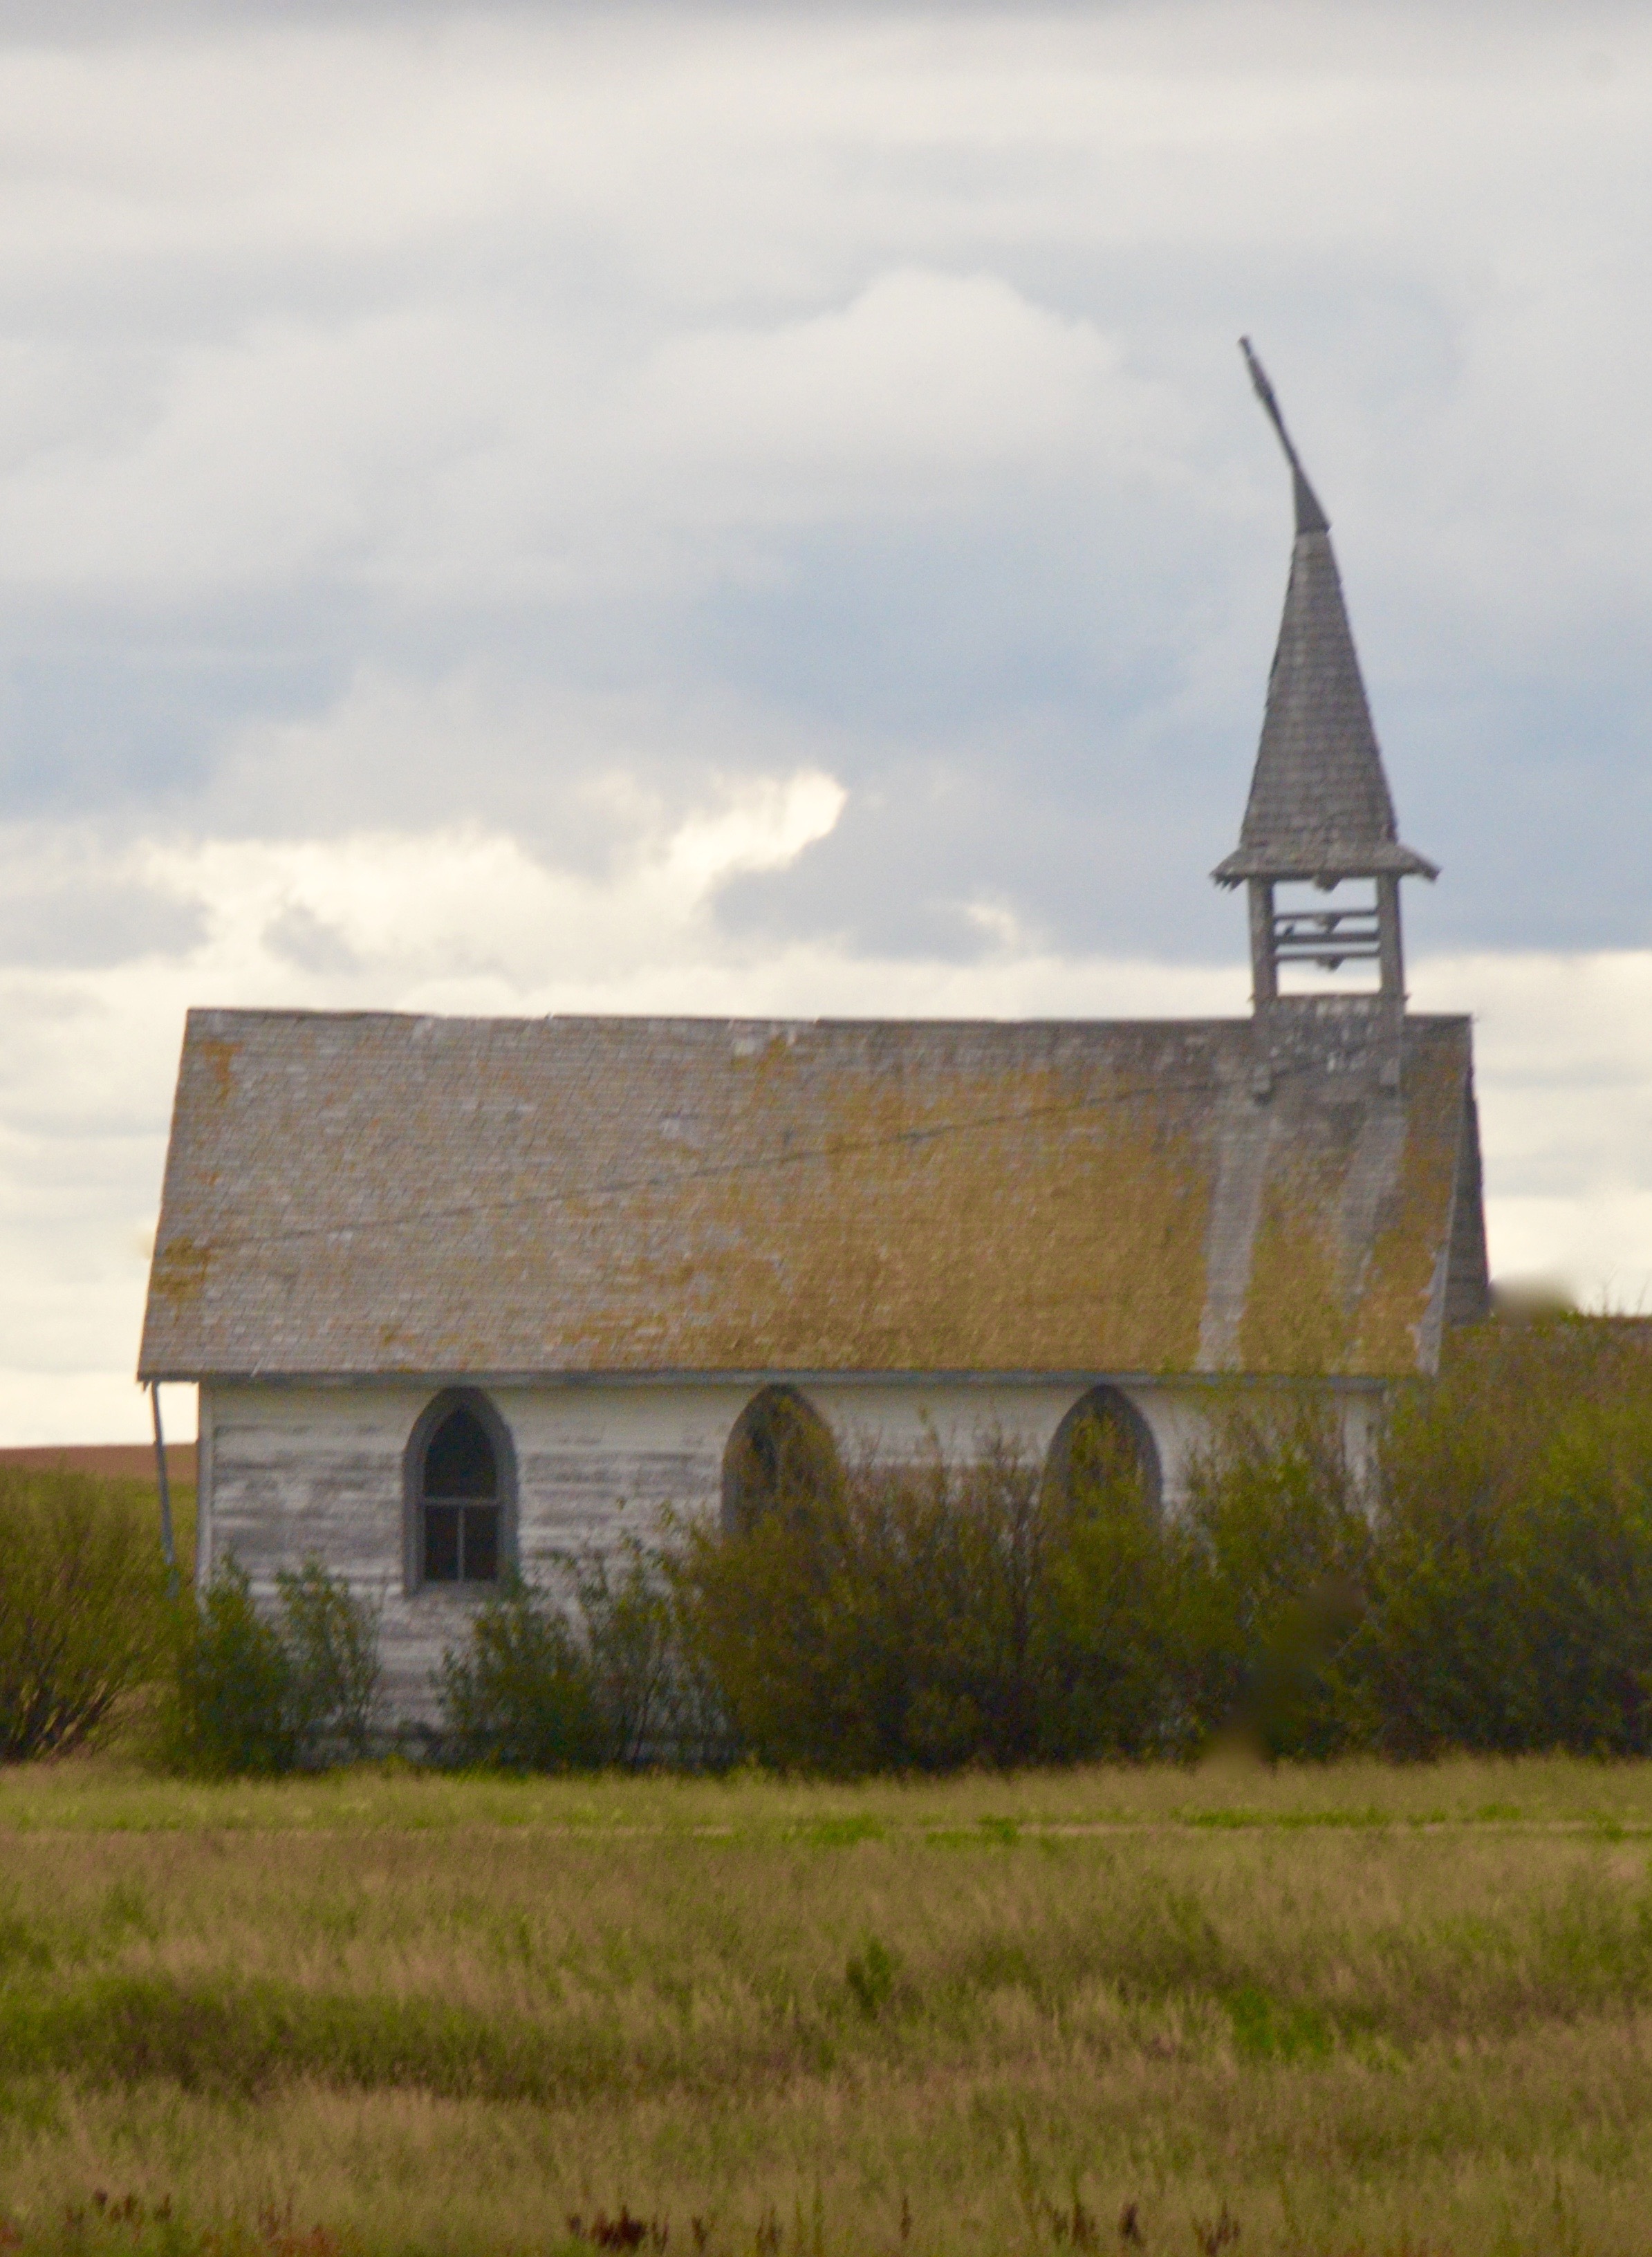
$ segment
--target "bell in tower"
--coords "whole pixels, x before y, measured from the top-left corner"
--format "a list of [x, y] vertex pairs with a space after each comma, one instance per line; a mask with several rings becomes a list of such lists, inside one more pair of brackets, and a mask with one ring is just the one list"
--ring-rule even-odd
[[[1274, 393], [1247, 339], [1240, 341], [1255, 390], [1277, 433], [1294, 477], [1295, 535], [1282, 620], [1268, 686], [1262, 732], [1238, 848], [1211, 874], [1219, 885], [1248, 887], [1254, 1006], [1259, 1032], [1285, 1032], [1284, 1016], [1318, 999], [1291, 992], [1288, 976], [1297, 967], [1333, 973], [1345, 965], [1369, 965], [1376, 982], [1343, 1005], [1374, 1014], [1396, 1057], [1406, 1002], [1399, 888], [1401, 877], [1436, 878], [1436, 867], [1398, 840], [1394, 812], [1351, 632], [1326, 517], [1288, 435]], [[1277, 888], [1315, 888], [1327, 901], [1280, 904]], [[1360, 899], [1333, 901], [1349, 881], [1365, 881]]]

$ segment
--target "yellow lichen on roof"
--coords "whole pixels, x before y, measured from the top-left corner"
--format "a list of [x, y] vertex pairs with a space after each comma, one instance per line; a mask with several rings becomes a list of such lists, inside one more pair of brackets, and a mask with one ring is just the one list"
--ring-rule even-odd
[[[948, 1077], [943, 1090], [851, 1077], [825, 1093], [814, 1121], [791, 1128], [787, 1092], [768, 1108], [759, 1090], [744, 1124], [755, 1150], [776, 1156], [774, 1172], [718, 1172], [650, 1192], [639, 1236], [658, 1302], [640, 1321], [668, 1345], [671, 1363], [709, 1369], [880, 1369], [1067, 1368], [1124, 1351], [1155, 1366], [1187, 1368], [1195, 1354], [1205, 1205], [1196, 1157], [1087, 1089], [1037, 1069], [978, 1079]], [[598, 1368], [623, 1365], [635, 1356], [639, 1311], [630, 1292], [608, 1298], [579, 1334], [581, 1349]]]
[[1249, 1371], [1299, 1374], [1348, 1370], [1354, 1312], [1344, 1291], [1329, 1217], [1313, 1202], [1292, 1196], [1292, 1185], [1277, 1181], [1269, 1186], [1252, 1257], [1251, 1288], [1240, 1328], [1240, 1365]]

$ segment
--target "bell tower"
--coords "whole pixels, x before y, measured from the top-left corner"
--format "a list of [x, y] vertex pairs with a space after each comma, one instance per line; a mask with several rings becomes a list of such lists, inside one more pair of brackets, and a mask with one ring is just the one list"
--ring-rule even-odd
[[[1319, 1007], [1321, 998], [1292, 991], [1289, 976], [1298, 968], [1331, 973], [1348, 964], [1370, 966], [1375, 980], [1359, 994], [1338, 996], [1335, 1008], [1374, 1017], [1392, 1044], [1395, 1077], [1406, 1000], [1400, 895], [1402, 877], [1436, 878], [1436, 867], [1400, 842], [1345, 607], [1327, 519], [1293, 445], [1272, 386], [1247, 338], [1240, 344], [1256, 393], [1279, 437], [1292, 473], [1296, 528], [1284, 611], [1268, 685], [1263, 727], [1238, 847], [1211, 874], [1218, 885], [1247, 887], [1254, 1007], [1259, 1033], [1285, 1035], [1287, 1019]], [[1279, 901], [1281, 887], [1314, 888], [1326, 901]]]

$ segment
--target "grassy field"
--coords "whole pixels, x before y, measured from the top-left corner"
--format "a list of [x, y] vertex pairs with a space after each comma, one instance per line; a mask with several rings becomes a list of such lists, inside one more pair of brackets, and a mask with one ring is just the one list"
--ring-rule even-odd
[[1644, 2252], [1652, 2236], [1652, 1768], [1535, 1761], [1266, 1772], [1236, 1758], [1195, 1771], [1100, 1771], [831, 1790], [762, 1779], [520, 1783], [358, 1772], [275, 1785], [179, 1786], [91, 1761], [0, 1773], [0, 2214], [27, 2246], [227, 2247], [500, 2250], [626, 2246], [633, 2218], [672, 2250], [991, 2252], [1082, 2247], [1346, 2253]]

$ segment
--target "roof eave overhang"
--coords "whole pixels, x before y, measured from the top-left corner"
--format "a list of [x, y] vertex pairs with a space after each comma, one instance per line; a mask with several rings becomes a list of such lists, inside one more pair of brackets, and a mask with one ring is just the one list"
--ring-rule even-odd
[[1010, 1386], [1088, 1387], [1103, 1382], [1128, 1386], [1184, 1389], [1271, 1387], [1315, 1382], [1338, 1390], [1372, 1391], [1416, 1376], [1414, 1366], [1390, 1371], [1311, 1372], [1132, 1369], [1098, 1365], [1055, 1369], [954, 1369], [765, 1367], [731, 1369], [690, 1368], [356, 1369], [161, 1369], [143, 1371], [142, 1383], [288, 1387], [405, 1386], [436, 1388], [461, 1384], [486, 1387], [626, 1388], [662, 1385], [757, 1387], [774, 1383], [973, 1387]]
[[1403, 845], [1355, 845], [1308, 842], [1301, 845], [1239, 849], [1223, 860], [1210, 874], [1216, 884], [1230, 888], [1249, 880], [1311, 882], [1328, 887], [1349, 879], [1383, 876], [1414, 876], [1432, 881], [1440, 874], [1438, 867]]

